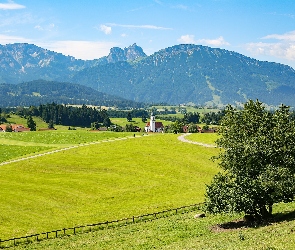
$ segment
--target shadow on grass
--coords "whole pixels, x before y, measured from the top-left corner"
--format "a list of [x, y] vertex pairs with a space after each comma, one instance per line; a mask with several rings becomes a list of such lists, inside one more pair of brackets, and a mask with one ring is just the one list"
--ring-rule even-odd
[[247, 228], [253, 228], [264, 227], [272, 224], [273, 223], [278, 223], [291, 221], [295, 220], [295, 211], [290, 211], [292, 212], [287, 212], [277, 213], [273, 214], [273, 216], [265, 220], [259, 221], [251, 221], [247, 220], [244, 218], [237, 220], [220, 224], [214, 225], [211, 229], [212, 231], [217, 232]]

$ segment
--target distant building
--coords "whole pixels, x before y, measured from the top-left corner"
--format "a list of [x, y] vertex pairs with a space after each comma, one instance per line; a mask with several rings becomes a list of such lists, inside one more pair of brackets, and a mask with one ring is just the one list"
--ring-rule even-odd
[[150, 122], [147, 122], [145, 128], [145, 132], [162, 132], [164, 131], [164, 127], [162, 123], [163, 122], [156, 122], [155, 117], [152, 112], [150, 119]]
[[[23, 125], [19, 124], [12, 124], [11, 127], [12, 127], [12, 131], [15, 132], [21, 132], [30, 131], [30, 128], [25, 128]], [[2, 125], [4, 124], [0, 125], [0, 132], [4, 132], [6, 131], [7, 125]]]

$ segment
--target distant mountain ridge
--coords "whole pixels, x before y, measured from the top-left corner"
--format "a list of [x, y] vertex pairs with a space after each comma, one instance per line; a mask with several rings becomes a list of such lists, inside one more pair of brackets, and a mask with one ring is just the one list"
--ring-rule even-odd
[[159, 51], [134, 63], [120, 62], [87, 68], [79, 72], [72, 78], [75, 82], [95, 88], [102, 92], [115, 94], [131, 100], [149, 102], [163, 102], [175, 104], [192, 102], [201, 105], [221, 106], [229, 103], [233, 104], [242, 103], [250, 99], [258, 99], [271, 105], [278, 105], [282, 103], [289, 105], [295, 106], [295, 70], [288, 66], [282, 64], [259, 61], [242, 55], [238, 53], [216, 48], [212, 48], [204, 46], [188, 44], [184, 44], [167, 48]]
[[99, 65], [121, 61], [132, 61], [141, 57], [145, 57], [146, 55], [140, 47], [135, 44], [123, 49], [117, 48], [112, 48], [108, 56], [93, 60], [85, 60], [77, 59], [71, 56], [66, 56], [62, 54], [42, 48], [32, 44], [22, 43], [17, 43], [15, 44], [0, 45], [0, 83], [11, 83], [13, 84], [40, 79], [51, 81], [68, 81], [74, 74], [83, 69]]
[[163, 49], [149, 56], [144, 53], [141, 47], [135, 44], [123, 49], [116, 47], [111, 49], [108, 56], [93, 60], [80, 60], [28, 44], [0, 45], [0, 83], [17, 83], [40, 79], [51, 81], [70, 82], [81, 84], [102, 92], [138, 102], [179, 104], [191, 102], [198, 105], [222, 106], [229, 103], [234, 104], [242, 103], [250, 99], [258, 99], [270, 105], [278, 105], [282, 103], [295, 107], [295, 70], [288, 66], [276, 63], [260, 61], [245, 56], [238, 53], [222, 49], [190, 44], [182, 44]]

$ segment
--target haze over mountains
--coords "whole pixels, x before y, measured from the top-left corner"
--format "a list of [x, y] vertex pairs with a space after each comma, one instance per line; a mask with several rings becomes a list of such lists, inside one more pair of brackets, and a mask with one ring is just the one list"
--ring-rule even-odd
[[199, 105], [223, 106], [229, 103], [233, 104], [242, 103], [249, 99], [258, 99], [270, 105], [278, 105], [282, 103], [295, 107], [295, 70], [288, 66], [276, 63], [259, 61], [234, 52], [221, 49], [189, 44], [176, 45], [159, 51], [149, 56], [144, 53], [141, 47], [134, 44], [125, 49], [117, 48], [112, 48], [108, 56], [93, 60], [80, 60], [44, 49], [30, 44], [10, 44], [8, 45], [0, 45], [0, 83], [15, 84], [39, 79], [48, 80], [47, 84], [53, 84], [53, 82], [69, 82], [86, 86], [101, 92], [137, 102], [178, 104], [190, 102]]

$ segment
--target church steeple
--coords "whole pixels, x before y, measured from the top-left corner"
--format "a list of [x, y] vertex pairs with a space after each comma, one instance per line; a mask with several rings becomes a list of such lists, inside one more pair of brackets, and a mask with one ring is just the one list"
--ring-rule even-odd
[[155, 115], [154, 117], [153, 113], [151, 113], [150, 122], [150, 131], [155, 132], [156, 132], [156, 128]]

